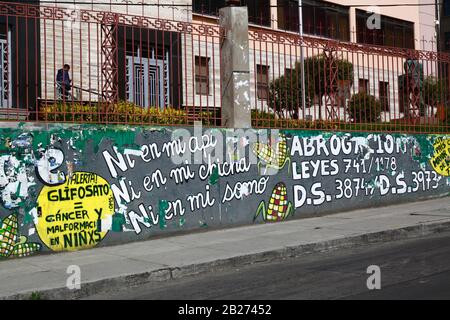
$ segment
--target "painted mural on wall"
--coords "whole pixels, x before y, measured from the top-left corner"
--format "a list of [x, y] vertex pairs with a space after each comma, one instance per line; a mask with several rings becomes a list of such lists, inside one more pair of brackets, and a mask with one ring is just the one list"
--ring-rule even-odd
[[213, 226], [218, 227], [255, 223], [270, 223], [374, 205], [381, 201], [386, 204], [450, 194], [450, 136], [354, 133], [284, 130], [238, 130], [190, 128], [156, 128], [84, 125], [80, 126], [54, 126], [48, 128], [34, 127], [6, 128], [0, 129], [0, 258], [21, 257], [44, 251], [70, 251], [149, 238], [153, 235]]

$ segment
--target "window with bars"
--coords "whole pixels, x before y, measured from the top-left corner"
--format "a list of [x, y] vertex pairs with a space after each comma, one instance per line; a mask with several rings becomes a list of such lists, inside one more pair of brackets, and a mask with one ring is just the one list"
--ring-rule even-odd
[[195, 59], [195, 86], [197, 95], [210, 95], [210, 88], [209, 81], [210, 83], [209, 75], [209, 71], [210, 57], [196, 56]]
[[381, 29], [367, 29], [367, 19], [373, 14], [362, 10], [356, 9], [356, 20], [357, 42], [367, 44], [371, 44], [395, 47], [414, 49], [415, 45], [414, 40], [414, 24], [415, 23], [382, 15], [381, 16]]
[[389, 112], [389, 82], [381, 81], [379, 81], [379, 98], [381, 105], [382, 112], [383, 111]]
[[450, 52], [450, 32], [445, 32], [444, 37], [444, 50], [448, 52]]
[[265, 65], [257, 65], [257, 95], [258, 99], [263, 100], [267, 100], [269, 95], [269, 66]]
[[128, 41], [126, 48], [126, 57], [125, 61], [126, 65], [125, 71], [126, 95], [126, 100], [143, 107], [157, 107], [162, 108], [170, 104], [170, 92], [169, 53], [166, 49], [153, 46], [143, 42], [134, 42]]
[[[302, 3], [303, 30], [305, 34], [309, 34], [328, 38], [346, 41], [350, 41], [350, 24], [349, 9], [343, 6], [319, 0], [303, 0]], [[295, 32], [299, 32], [299, 7], [298, 0], [277, 0], [278, 12], [278, 28], [281, 29]]]
[[450, 16], [450, 0], [444, 0], [443, 3], [443, 15], [446, 17]]
[[360, 78], [358, 82], [359, 91], [360, 93], [364, 93], [369, 94], [369, 81], [368, 79]]
[[[271, 27], [270, 0], [241, 0], [240, 3], [243, 6], [247, 6], [248, 10], [249, 22], [255, 24]], [[219, 9], [225, 7], [225, 0], [193, 0], [193, 12], [201, 14], [217, 16], [219, 15]]]

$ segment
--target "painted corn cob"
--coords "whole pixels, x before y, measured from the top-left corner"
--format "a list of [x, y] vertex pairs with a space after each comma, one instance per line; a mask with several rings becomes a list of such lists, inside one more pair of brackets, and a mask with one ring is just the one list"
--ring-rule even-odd
[[37, 243], [31, 243], [27, 242], [27, 238], [23, 236], [19, 238], [18, 233], [18, 220], [16, 215], [12, 214], [4, 219], [1, 226], [0, 233], [0, 257], [6, 258], [11, 256], [16, 257], [21, 257], [28, 256], [40, 250], [41, 249], [41, 245]]
[[[266, 164], [266, 167], [270, 167], [276, 169], [282, 169], [290, 160], [288, 156], [288, 151], [286, 137], [284, 134], [280, 134], [280, 139], [273, 149], [269, 144], [257, 143], [253, 144], [252, 150], [257, 157]], [[260, 161], [257, 166], [260, 167]]]
[[287, 191], [286, 187], [284, 183], [280, 182], [274, 188], [268, 204], [266, 210], [266, 205], [264, 201], [261, 201], [254, 217], [254, 221], [261, 214], [265, 222], [276, 222], [284, 220], [292, 213], [292, 203], [288, 201], [287, 196]]

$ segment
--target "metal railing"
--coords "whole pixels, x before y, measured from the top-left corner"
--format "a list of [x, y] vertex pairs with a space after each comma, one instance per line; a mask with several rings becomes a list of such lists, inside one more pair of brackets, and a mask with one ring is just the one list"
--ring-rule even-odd
[[[0, 103], [0, 113], [3, 119], [57, 122], [87, 122], [141, 124], [188, 124], [200, 119], [210, 125], [220, 125], [220, 56], [220, 38], [224, 36], [219, 26], [197, 24], [187, 21], [178, 21], [107, 11], [100, 11], [0, 2], [0, 37], [4, 43], [1, 55], [5, 57], [1, 70], [2, 99]], [[57, 72], [65, 66], [69, 65], [68, 76], [71, 81], [69, 86], [57, 84]]]
[[[253, 29], [250, 33], [250, 49], [252, 82], [253, 112], [252, 123], [256, 127], [301, 128], [310, 129], [420, 132], [450, 132], [449, 89], [450, 55], [443, 53], [336, 41], [312, 37], [303, 37], [290, 33]], [[304, 69], [305, 84], [303, 89], [301, 75]]]
[[[221, 50], [221, 43], [227, 31], [213, 23], [193, 23], [187, 18], [179, 21], [110, 11], [101, 11], [0, 2], [0, 116], [1, 120], [24, 121], [168, 125], [189, 125], [199, 120], [208, 126], [221, 126], [221, 73], [223, 68]], [[450, 125], [449, 98], [450, 55], [442, 53], [342, 42], [315, 37], [301, 37], [297, 34], [252, 27], [249, 32], [250, 82], [249, 95], [252, 107], [252, 127], [263, 128], [295, 128], [302, 129], [425, 132], [448, 133]], [[70, 66], [69, 74], [72, 81], [69, 94], [57, 86], [56, 75], [66, 63]], [[302, 71], [305, 75], [305, 89], [300, 83]]]

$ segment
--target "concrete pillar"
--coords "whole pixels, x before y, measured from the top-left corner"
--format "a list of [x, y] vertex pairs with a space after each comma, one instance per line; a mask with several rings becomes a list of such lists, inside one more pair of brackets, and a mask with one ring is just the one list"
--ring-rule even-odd
[[248, 24], [248, 16], [247, 7], [233, 6], [220, 9], [220, 26], [225, 29], [226, 34], [221, 44], [221, 59], [222, 63], [221, 72], [221, 89], [222, 105], [221, 109], [222, 119], [222, 125], [231, 128], [251, 128], [251, 122], [250, 90], [249, 55]]

